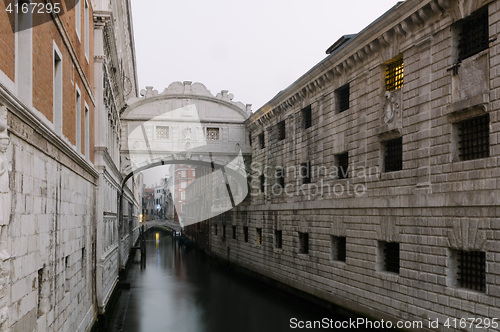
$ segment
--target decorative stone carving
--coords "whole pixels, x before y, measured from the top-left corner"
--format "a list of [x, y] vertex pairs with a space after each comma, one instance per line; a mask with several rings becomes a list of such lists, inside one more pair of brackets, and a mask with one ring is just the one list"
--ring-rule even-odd
[[399, 114], [401, 110], [400, 98], [401, 94], [399, 89], [392, 91], [386, 91], [384, 97], [383, 110], [384, 108], [384, 116], [383, 121], [387, 124], [391, 122], [395, 119], [396, 114]]
[[472, 220], [468, 218], [464, 218], [462, 219], [453, 219], [448, 221], [448, 242], [450, 248], [462, 250], [483, 250], [486, 244], [486, 234], [484, 221], [476, 220]]

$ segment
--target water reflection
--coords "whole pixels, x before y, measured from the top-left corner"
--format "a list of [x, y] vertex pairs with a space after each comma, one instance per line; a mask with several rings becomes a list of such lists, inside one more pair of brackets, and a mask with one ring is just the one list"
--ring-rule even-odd
[[202, 331], [215, 332], [236, 331], [243, 332], [290, 331], [290, 319], [294, 317], [300, 320], [320, 320], [325, 317], [343, 319], [337, 314], [301, 301], [253, 280], [209, 263], [207, 257], [197, 250], [180, 247], [176, 240], [161, 233], [148, 234], [147, 246], [146, 269], [141, 269], [139, 264], [140, 258], [138, 253], [129, 274], [131, 289], [123, 292], [120, 301], [126, 301], [122, 330], [131, 332], [144, 331], [160, 331], [191, 332]]

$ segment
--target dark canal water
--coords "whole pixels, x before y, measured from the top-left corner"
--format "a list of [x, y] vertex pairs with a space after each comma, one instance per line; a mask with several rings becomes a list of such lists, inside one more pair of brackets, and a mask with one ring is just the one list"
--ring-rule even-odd
[[[291, 328], [291, 319], [296, 318], [298, 322], [332, 319], [342, 321], [350, 318], [302, 300], [223, 267], [209, 263], [208, 257], [197, 249], [180, 246], [177, 240], [166, 234], [149, 233], [147, 239], [146, 269], [141, 269], [139, 251], [135, 257], [127, 279], [131, 284], [131, 289], [122, 291], [114, 323], [114, 331], [137, 332], [144, 331], [193, 332], [224, 332], [228, 331], [247, 332], [275, 332], [301, 330]], [[308, 331], [335, 330], [332, 324], [332, 328], [320, 329], [303, 329]]]

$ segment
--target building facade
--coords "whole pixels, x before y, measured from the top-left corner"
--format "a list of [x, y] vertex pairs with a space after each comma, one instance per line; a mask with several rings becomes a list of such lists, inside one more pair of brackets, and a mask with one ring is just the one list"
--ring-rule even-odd
[[[104, 206], [98, 204], [107, 188], [105, 182], [115, 176], [117, 145], [105, 140], [99, 124], [109, 123], [103, 103], [106, 80], [102, 77], [103, 62], [110, 63], [104, 51], [104, 44], [122, 45], [121, 49], [133, 48], [133, 38], [102, 40], [102, 29], [106, 30], [106, 15], [131, 7], [128, 1], [105, 1], [77, 0], [59, 3], [60, 13], [50, 13], [48, 7], [34, 13], [22, 11], [23, 2], [17, 7], [10, 6], [14, 1], [1, 2], [0, 10], [0, 122], [0, 331], [85, 331], [91, 328], [111, 289], [118, 270], [110, 267], [112, 276], [101, 279], [96, 278], [100, 260], [106, 247], [111, 252], [119, 244], [120, 225], [110, 226], [105, 234], [104, 219], [118, 213], [115, 186]], [[128, 210], [122, 209], [128, 223], [134, 223], [134, 208], [139, 200], [133, 179], [125, 190], [125, 199]], [[135, 63], [125, 62], [128, 68], [120, 72], [134, 73]], [[114, 107], [121, 104], [126, 96], [118, 96], [113, 100]], [[107, 81], [124, 86], [121, 76], [118, 80], [112, 78]], [[126, 248], [122, 248], [121, 262], [126, 259]], [[115, 122], [119, 108], [110, 113]], [[124, 12], [123, 19], [130, 19], [130, 13]], [[124, 241], [132, 242], [132, 235]], [[135, 85], [135, 73], [131, 79]]]
[[500, 317], [500, 238], [499, 199], [500, 115], [498, 70], [500, 43], [497, 37], [500, 20], [500, 1], [407, 0], [396, 5], [358, 34], [344, 36], [328, 49], [328, 56], [251, 116], [247, 122], [252, 142], [251, 193], [245, 202], [229, 213], [210, 220], [210, 252], [225, 260], [314, 296], [375, 318], [389, 320], [422, 322], [424, 329], [438, 329], [428, 323], [438, 320], [439, 328], [448, 327], [458, 330], [450, 319]]

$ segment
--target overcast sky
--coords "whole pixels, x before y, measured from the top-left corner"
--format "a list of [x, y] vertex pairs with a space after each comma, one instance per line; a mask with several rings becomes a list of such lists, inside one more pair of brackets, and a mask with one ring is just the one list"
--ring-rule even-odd
[[[251, 110], [255, 111], [279, 92], [287, 87], [316, 64], [326, 57], [325, 50], [343, 35], [357, 33], [397, 3], [395, 0], [250, 0], [246, 1], [222, 0], [132, 0], [132, 9], [139, 82], [140, 90], [151, 85], [161, 93], [171, 82], [178, 81], [201, 82], [215, 95], [222, 90], [227, 90], [234, 95], [234, 100], [253, 105]], [[164, 172], [157, 168], [153, 170], [154, 176], [145, 174], [146, 183], [157, 181], [152, 179]]]

